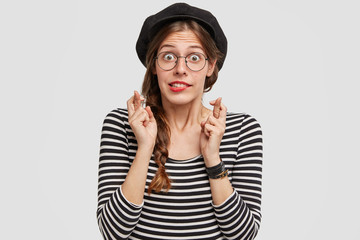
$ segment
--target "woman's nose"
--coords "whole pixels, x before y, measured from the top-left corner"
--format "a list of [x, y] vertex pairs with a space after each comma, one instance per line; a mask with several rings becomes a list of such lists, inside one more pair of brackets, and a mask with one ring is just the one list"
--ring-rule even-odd
[[186, 63], [186, 59], [183, 57], [178, 57], [177, 62], [177, 64], [175, 68], [176, 72], [176, 74], [186, 74], [188, 69]]

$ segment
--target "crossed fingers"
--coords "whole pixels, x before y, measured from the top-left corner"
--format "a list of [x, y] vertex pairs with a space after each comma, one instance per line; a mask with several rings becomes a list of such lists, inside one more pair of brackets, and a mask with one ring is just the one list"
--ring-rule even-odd
[[210, 105], [214, 106], [212, 114], [210, 114], [206, 121], [202, 121], [201, 124], [202, 131], [204, 132], [207, 137], [209, 137], [213, 134], [220, 135], [222, 136], [225, 130], [225, 125], [227, 108], [221, 102], [222, 98], [220, 97], [215, 100], [211, 101], [210, 100]]
[[220, 97], [215, 100], [211, 101], [210, 100], [210, 105], [214, 106], [213, 112], [213, 116], [218, 119], [221, 117], [226, 117], [226, 113], [227, 109], [226, 109], [225, 105], [222, 104], [222, 98]]
[[129, 121], [131, 121], [137, 119], [142, 119], [142, 125], [146, 127], [151, 119], [153, 119], [154, 116], [152, 112], [150, 107], [148, 105], [146, 108], [142, 108], [141, 105], [142, 101], [144, 101], [144, 97], [143, 97], [136, 91], [134, 91], [134, 95], [127, 101], [127, 105], [128, 111]]
[[129, 116], [132, 116], [136, 110], [138, 110], [141, 105], [141, 102], [145, 100], [144, 99], [137, 91], [134, 91], [134, 95], [127, 101], [127, 106], [129, 114]]

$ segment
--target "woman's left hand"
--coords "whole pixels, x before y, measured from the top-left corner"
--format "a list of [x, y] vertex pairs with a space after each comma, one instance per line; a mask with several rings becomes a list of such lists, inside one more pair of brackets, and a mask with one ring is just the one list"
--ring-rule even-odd
[[219, 153], [220, 148], [220, 144], [224, 134], [226, 125], [226, 118], [227, 108], [221, 102], [222, 98], [217, 98], [209, 103], [214, 107], [212, 114], [210, 114], [207, 120], [201, 122], [201, 130], [202, 128], [200, 139], [201, 152], [204, 158], [207, 167], [211, 167], [218, 164], [220, 160]]

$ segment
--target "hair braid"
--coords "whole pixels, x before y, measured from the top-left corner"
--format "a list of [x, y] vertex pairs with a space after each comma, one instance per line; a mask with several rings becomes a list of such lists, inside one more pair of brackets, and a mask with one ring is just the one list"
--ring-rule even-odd
[[168, 123], [165, 114], [163, 110], [161, 101], [160, 90], [158, 94], [150, 94], [146, 99], [146, 105], [151, 107], [152, 110], [157, 123], [158, 130], [155, 147], [154, 148], [154, 155], [155, 161], [158, 165], [158, 169], [153, 179], [148, 188], [148, 193], [150, 194], [152, 190], [159, 192], [164, 188], [167, 192], [171, 187], [171, 182], [165, 170], [165, 164], [168, 157], [168, 151], [167, 147], [169, 143], [170, 139], [170, 131]]

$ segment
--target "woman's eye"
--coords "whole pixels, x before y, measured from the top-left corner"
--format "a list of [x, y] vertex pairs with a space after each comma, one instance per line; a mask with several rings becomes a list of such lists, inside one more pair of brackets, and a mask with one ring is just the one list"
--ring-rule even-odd
[[163, 58], [163, 59], [167, 61], [171, 61], [175, 59], [174, 55], [172, 54], [165, 54]]
[[200, 56], [194, 54], [190, 56], [189, 59], [190, 61], [195, 62], [196, 62], [200, 60]]

